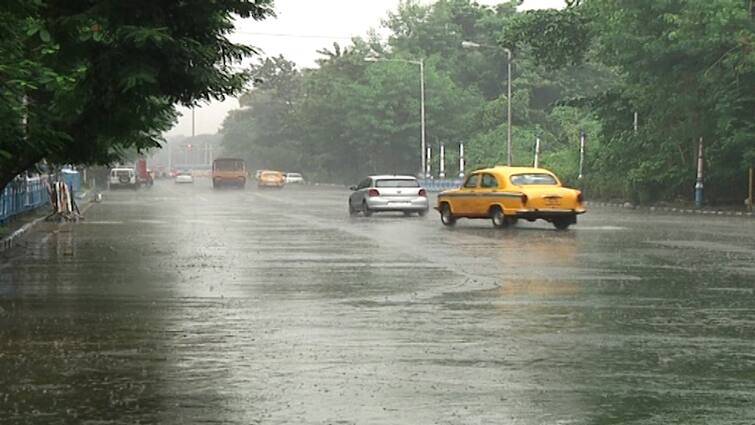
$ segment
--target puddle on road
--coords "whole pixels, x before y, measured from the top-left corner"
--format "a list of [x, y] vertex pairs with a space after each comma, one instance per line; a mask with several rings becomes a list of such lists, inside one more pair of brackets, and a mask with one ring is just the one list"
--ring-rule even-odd
[[157, 220], [143, 219], [140, 219], [136, 220], [131, 220], [132, 223], [143, 224], [155, 224], [157, 225], [162, 224], [166, 224], [169, 222], [162, 220]]
[[724, 253], [755, 254], [753, 249], [736, 245], [710, 241], [696, 240], [679, 240], [677, 241], [648, 241], [648, 243], [662, 246], [672, 248], [688, 249], [714, 251]]
[[[72, 236], [52, 236], [39, 248], [13, 258], [12, 270], [0, 269], [0, 423], [236, 423], [502, 424], [583, 423], [754, 423], [752, 367], [753, 313], [752, 261], [728, 246], [749, 247], [737, 226], [724, 228], [733, 236], [716, 236], [717, 249], [648, 242], [652, 240], [708, 237], [679, 223], [616, 222], [615, 217], [598, 216], [563, 233], [546, 226], [498, 231], [482, 224], [443, 229], [436, 219], [347, 219], [341, 200], [301, 192], [295, 201], [310, 209], [289, 209], [284, 202], [242, 202], [234, 208], [222, 204], [197, 205], [196, 198], [166, 197], [161, 206], [142, 199], [140, 210], [102, 204], [95, 217], [123, 219], [83, 221]], [[255, 193], [233, 192], [255, 200]]]
[[587, 226], [577, 225], [570, 228], [570, 230], [583, 231], [587, 230], [588, 231], [621, 231], [628, 230], [628, 228], [619, 226]]

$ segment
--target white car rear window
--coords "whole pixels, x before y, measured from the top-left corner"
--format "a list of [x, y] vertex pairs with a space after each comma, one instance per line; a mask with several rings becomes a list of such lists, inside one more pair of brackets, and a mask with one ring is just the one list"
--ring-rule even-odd
[[412, 188], [419, 187], [419, 183], [415, 180], [403, 179], [382, 179], [375, 182], [375, 187], [382, 188]]

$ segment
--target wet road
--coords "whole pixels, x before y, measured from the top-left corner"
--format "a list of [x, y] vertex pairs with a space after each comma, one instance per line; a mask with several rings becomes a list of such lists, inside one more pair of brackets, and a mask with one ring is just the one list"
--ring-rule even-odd
[[346, 191], [339, 189], [288, 188], [282, 191], [212, 191], [204, 180], [190, 187], [161, 182], [151, 190], [106, 193], [104, 203], [93, 207], [82, 224], [38, 227], [25, 244], [0, 256], [0, 423], [29, 424], [227, 423], [232, 424], [750, 424], [755, 423], [755, 220], [738, 218], [651, 215], [613, 210], [592, 210], [569, 232], [555, 232], [550, 225], [525, 223], [512, 230], [494, 230], [488, 221], [463, 221], [454, 229], [443, 228], [435, 212], [426, 217], [379, 216], [350, 218], [346, 211]]

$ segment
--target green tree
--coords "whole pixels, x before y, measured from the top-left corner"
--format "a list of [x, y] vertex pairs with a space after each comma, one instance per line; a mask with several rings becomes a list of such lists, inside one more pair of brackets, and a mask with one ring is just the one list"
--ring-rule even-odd
[[225, 120], [221, 131], [223, 135], [223, 148], [227, 154], [244, 158], [250, 168], [299, 169], [302, 149], [298, 142], [293, 119], [295, 105], [300, 101], [301, 75], [294, 63], [282, 57], [275, 57], [262, 60], [250, 68], [255, 80], [254, 88], [245, 92], [240, 98], [241, 109], [232, 111]]
[[[751, 118], [755, 106], [755, 81], [754, 24], [747, 6], [741, 0], [692, 0], [685, 2], [640, 0], [631, 2], [591, 0], [562, 11], [531, 12], [518, 18], [508, 42], [531, 46], [542, 65], [555, 68], [584, 61], [597, 62], [616, 70], [620, 78], [617, 84], [597, 95], [590, 96], [581, 103], [590, 108], [601, 122], [600, 144], [592, 156], [590, 167], [597, 174], [596, 187], [605, 194], [622, 194], [644, 201], [690, 197], [694, 181], [697, 140], [702, 136], [706, 142], [707, 193], [720, 200], [733, 201], [744, 192], [744, 173], [755, 157], [755, 124]], [[634, 132], [631, 121], [635, 111], [641, 119], [638, 131]], [[533, 34], [543, 34], [542, 38], [533, 38]]]
[[[289, 72], [293, 65], [281, 58], [263, 63], [253, 70], [265, 83], [257, 85], [241, 98], [246, 107], [230, 114], [224, 128], [224, 143], [229, 150], [262, 167], [298, 168], [316, 178], [340, 181], [375, 172], [415, 173], [420, 169], [420, 130], [419, 67], [412, 62], [424, 60], [426, 83], [426, 141], [436, 154], [431, 165], [436, 172], [439, 144], [446, 144], [449, 165], [455, 162], [458, 143], [466, 141], [469, 167], [502, 163], [506, 139], [506, 82], [508, 78], [504, 49], [496, 47], [516, 23], [519, 15], [513, 2], [493, 7], [483, 6], [468, 0], [441, 0], [431, 5], [423, 5], [416, 1], [404, 1], [384, 22], [392, 33], [386, 44], [375, 37], [354, 40], [347, 46], [335, 45], [320, 50], [322, 57], [316, 69]], [[597, 131], [598, 126], [592, 114], [583, 107], [558, 105], [565, 98], [601, 93], [616, 77], [603, 65], [581, 64], [557, 71], [538, 65], [530, 46], [513, 46], [515, 59], [513, 69], [513, 124], [515, 162], [522, 165], [531, 163], [535, 137], [542, 137], [545, 148], [543, 163], [576, 178], [576, 155], [579, 130]], [[475, 41], [494, 47], [476, 50], [462, 49], [463, 40]], [[387, 60], [367, 64], [364, 58], [376, 56]]]
[[230, 0], [202, 1], [139, 0], [126, 2], [106, 0], [37, 1], [11, 0], [0, 5], [0, 82], [3, 94], [0, 106], [0, 189], [16, 175], [44, 159], [52, 163], [108, 163], [129, 149], [141, 150], [160, 146], [162, 132], [168, 129], [176, 117], [175, 104], [192, 105], [201, 100], [219, 99], [237, 93], [248, 79], [248, 74], [233, 71], [233, 63], [256, 52], [251, 47], [232, 43], [226, 37], [233, 30], [233, 16], [263, 19], [272, 13], [271, 0]]

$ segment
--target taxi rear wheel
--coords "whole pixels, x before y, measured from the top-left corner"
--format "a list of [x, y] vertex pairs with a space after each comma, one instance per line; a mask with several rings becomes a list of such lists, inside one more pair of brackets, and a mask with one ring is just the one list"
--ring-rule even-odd
[[447, 226], [451, 226], [455, 225], [456, 221], [456, 217], [452, 213], [450, 208], [447, 204], [443, 204], [440, 211], [441, 219], [442, 223]]
[[557, 230], [562, 231], [567, 230], [571, 223], [569, 219], [557, 219], [552, 222], [554, 226]]
[[510, 220], [506, 217], [501, 208], [496, 206], [492, 208], [490, 214], [491, 220], [493, 224], [496, 228], [507, 228], [510, 224]]

